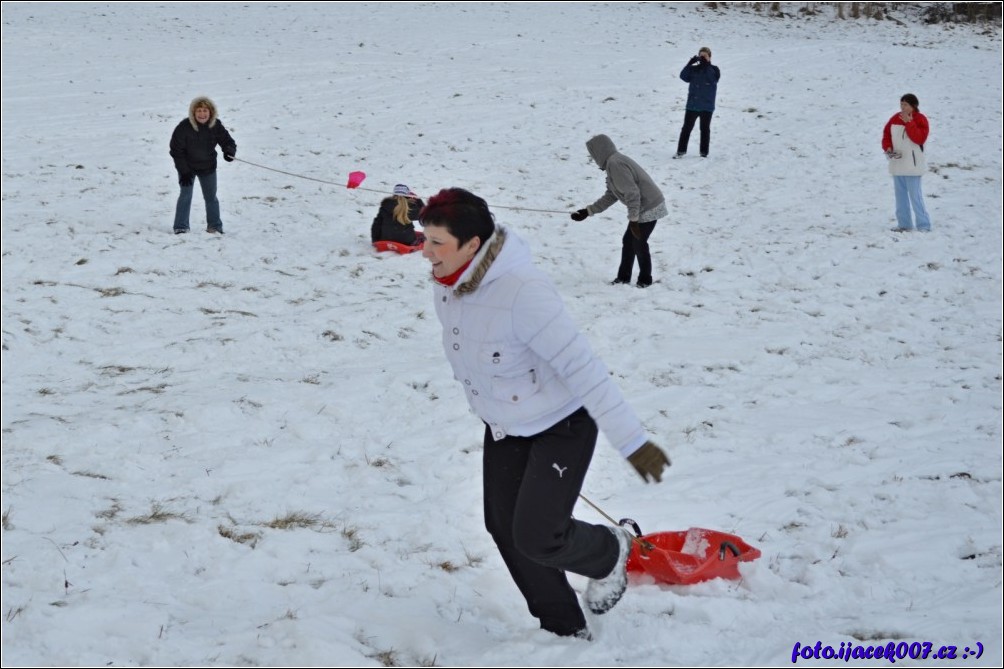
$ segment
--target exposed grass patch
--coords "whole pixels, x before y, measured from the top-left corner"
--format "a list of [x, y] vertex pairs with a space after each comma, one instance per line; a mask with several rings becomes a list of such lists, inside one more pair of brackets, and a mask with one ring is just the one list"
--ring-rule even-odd
[[438, 568], [448, 573], [454, 573], [460, 570], [460, 567], [456, 565], [452, 562], [448, 560], [445, 560], [434, 565]]
[[341, 530], [341, 534], [349, 543], [349, 548], [350, 552], [355, 552], [362, 548], [365, 545], [359, 536], [357, 527], [347, 526]]
[[126, 374], [135, 370], [136, 368], [127, 366], [117, 365], [109, 365], [98, 368], [104, 374], [110, 376]]
[[233, 528], [229, 528], [219, 524], [218, 529], [219, 535], [240, 544], [248, 545], [250, 548], [254, 549], [257, 543], [261, 538], [260, 533], [248, 532], [241, 532]]
[[106, 520], [113, 520], [120, 514], [123, 508], [117, 499], [113, 499], [110, 508], [95, 513], [96, 517]]
[[245, 396], [233, 401], [237, 404], [242, 407], [249, 407], [253, 409], [260, 409], [264, 406], [262, 403], [251, 400]]
[[251, 312], [240, 310], [216, 310], [204, 307], [199, 310], [204, 314], [209, 315], [232, 314], [257, 318], [257, 315]]
[[379, 651], [369, 656], [371, 658], [381, 663], [382, 666], [387, 667], [395, 667], [399, 666], [396, 651], [392, 649], [383, 651]]
[[169, 384], [163, 383], [156, 386], [145, 386], [130, 390], [124, 391], [117, 393], [120, 396], [148, 392], [154, 394], [160, 394], [164, 393]]
[[166, 510], [158, 503], [152, 504], [150, 513], [128, 519], [124, 522], [131, 525], [144, 525], [169, 522], [169, 520], [182, 520], [188, 523], [188, 519], [182, 514]]
[[320, 514], [310, 513], [299, 511], [293, 511], [277, 517], [270, 521], [262, 524], [262, 525], [271, 529], [280, 529], [285, 530], [303, 528], [312, 529], [316, 528], [321, 529], [330, 529], [332, 525], [323, 519]]
[[485, 557], [471, 554], [466, 548], [465, 550], [465, 555], [467, 562], [467, 566], [472, 567], [476, 567], [483, 563]]
[[73, 475], [78, 476], [98, 479], [103, 480], [112, 480], [107, 476], [94, 472], [80, 470], [82, 471], [75, 471], [70, 473]]

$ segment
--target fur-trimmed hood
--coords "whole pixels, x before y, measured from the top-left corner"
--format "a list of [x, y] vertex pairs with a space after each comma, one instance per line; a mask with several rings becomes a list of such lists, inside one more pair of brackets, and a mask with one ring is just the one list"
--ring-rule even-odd
[[644, 427], [625, 400], [602, 361], [597, 358], [569, 315], [549, 276], [534, 266], [528, 244], [517, 233], [496, 225], [494, 233], [482, 246], [453, 288], [435, 282], [433, 288], [435, 310], [442, 327], [442, 343], [447, 358], [473, 412], [488, 425], [491, 438], [497, 442], [508, 435], [530, 437], [549, 428], [584, 406], [608, 439], [626, 458], [648, 440]]
[[501, 226], [496, 226], [495, 231], [478, 252], [471, 264], [469, 269], [461, 279], [454, 291], [454, 295], [458, 297], [475, 291], [481, 284], [489, 270], [501, 251], [507, 239], [507, 234], [505, 228]]
[[213, 128], [216, 124], [218, 117], [217, 107], [211, 99], [205, 96], [198, 96], [190, 102], [188, 118], [191, 125], [197, 132], [199, 128], [196, 120], [195, 113], [196, 108], [203, 106], [209, 107], [210, 112], [210, 117], [207, 123], [208, 128]]

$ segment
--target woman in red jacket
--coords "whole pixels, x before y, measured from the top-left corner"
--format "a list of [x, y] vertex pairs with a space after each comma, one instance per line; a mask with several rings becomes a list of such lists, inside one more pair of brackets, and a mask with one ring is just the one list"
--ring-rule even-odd
[[921, 177], [926, 171], [925, 145], [929, 134], [929, 124], [927, 119], [919, 110], [919, 101], [915, 95], [908, 93], [901, 97], [901, 111], [890, 119], [885, 126], [882, 139], [882, 147], [888, 159], [890, 172], [893, 176], [895, 188], [897, 227], [892, 229], [901, 232], [914, 230], [929, 232], [931, 228], [931, 221], [925, 206], [921, 186]]

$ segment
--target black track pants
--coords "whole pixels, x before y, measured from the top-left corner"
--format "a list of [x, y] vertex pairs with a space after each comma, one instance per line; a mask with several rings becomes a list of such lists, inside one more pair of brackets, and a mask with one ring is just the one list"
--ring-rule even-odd
[[585, 627], [585, 620], [576, 596], [566, 579], [566, 571], [592, 578], [606, 577], [613, 568], [618, 554], [617, 540], [606, 526], [584, 523], [571, 517], [596, 444], [597, 426], [585, 409], [580, 409], [543, 432], [531, 437], [510, 436], [495, 442], [487, 426], [484, 438], [484, 464], [483, 469], [485, 522], [516, 584], [525, 598], [531, 615], [540, 619], [541, 627], [556, 634], [569, 635]]

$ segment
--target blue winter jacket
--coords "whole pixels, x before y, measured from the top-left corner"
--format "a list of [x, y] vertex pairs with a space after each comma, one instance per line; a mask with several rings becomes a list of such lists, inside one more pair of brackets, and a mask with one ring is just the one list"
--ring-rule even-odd
[[714, 111], [717, 88], [717, 84], [720, 78], [720, 71], [718, 67], [702, 59], [696, 64], [688, 63], [680, 73], [680, 78], [684, 81], [689, 83], [689, 88], [686, 109], [690, 111]]

